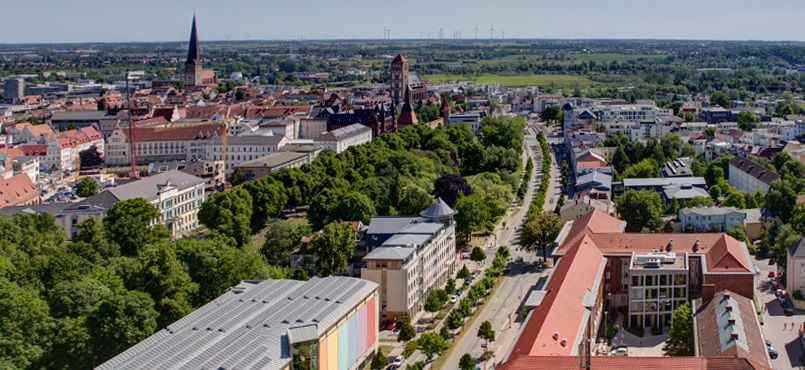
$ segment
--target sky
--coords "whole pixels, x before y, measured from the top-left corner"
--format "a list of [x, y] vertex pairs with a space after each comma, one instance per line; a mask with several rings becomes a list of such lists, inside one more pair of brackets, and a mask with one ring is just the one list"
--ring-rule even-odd
[[234, 40], [345, 39], [383, 39], [383, 28], [391, 29], [391, 38], [427, 38], [427, 31], [434, 38], [439, 27], [444, 28], [444, 38], [452, 38], [454, 30], [461, 30], [463, 39], [474, 39], [477, 26], [479, 38], [489, 38], [492, 27], [496, 39], [505, 31], [505, 38], [620, 39], [780, 40], [805, 41], [805, 22], [800, 18], [805, 12], [805, 0], [779, 0], [767, 3], [754, 0], [682, 0], [668, 1], [646, 0], [577, 0], [573, 1], [519, 0], [449, 0], [439, 1], [407, 0], [399, 3], [386, 0], [345, 0], [335, 1], [313, 0], [138, 0], [125, 3], [119, 0], [39, 0], [34, 7], [30, 1], [6, 1], [0, 7], [4, 16], [0, 43], [121, 42], [187, 41], [194, 10], [197, 16], [200, 40]]

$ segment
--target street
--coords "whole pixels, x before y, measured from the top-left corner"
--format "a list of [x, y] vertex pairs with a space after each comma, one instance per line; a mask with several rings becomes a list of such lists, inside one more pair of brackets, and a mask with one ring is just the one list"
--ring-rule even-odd
[[[512, 253], [511, 261], [516, 261], [522, 256], [522, 262], [509, 262], [509, 274], [505, 275], [502, 283], [493, 295], [487, 298], [487, 303], [481, 309], [471, 327], [463, 328], [467, 332], [459, 342], [453, 344], [453, 349], [445, 364], [446, 369], [456, 368], [460, 357], [465, 353], [469, 353], [475, 358], [480, 357], [486, 350], [481, 346], [485, 343], [475, 335], [481, 323], [488, 320], [496, 332], [496, 340], [489, 344], [489, 348], [494, 354], [486, 368], [492, 368], [492, 364], [502, 361], [520, 329], [521, 322], [514, 322], [518, 311], [531, 288], [541, 279], [550, 273], [549, 268], [538, 272], [533, 262], [540, 258], [533, 253], [518, 249], [520, 229], [541, 177], [540, 152], [539, 144], [535, 138], [536, 126], [529, 126], [529, 132], [524, 141], [525, 151], [534, 161], [534, 171], [522, 206], [514, 209], [505, 217], [507, 228], [498, 227], [494, 231], [498, 245], [508, 245]], [[545, 211], [552, 211], [561, 193], [561, 180], [559, 176], [560, 170], [552, 156], [551, 177], [551, 190], [546, 197]], [[495, 247], [486, 249], [487, 256], [486, 265], [490, 264], [496, 251]], [[478, 365], [484, 368], [483, 364]]]
[[[768, 276], [769, 271], [776, 271], [777, 266], [769, 263], [768, 257], [759, 259], [752, 255], [753, 263], [759, 268], [760, 273], [756, 275], [756, 281], [757, 297], [763, 312], [763, 324], [762, 329], [765, 339], [771, 342], [772, 347], [778, 352], [779, 358], [771, 360], [772, 366], [776, 369], [803, 368], [804, 362], [800, 359], [805, 354], [799, 338], [797, 327], [802, 325], [805, 320], [805, 311], [794, 309], [794, 316], [789, 317], [784, 315], [783, 309], [772, 288]], [[786, 298], [790, 308], [793, 304], [789, 293]]]

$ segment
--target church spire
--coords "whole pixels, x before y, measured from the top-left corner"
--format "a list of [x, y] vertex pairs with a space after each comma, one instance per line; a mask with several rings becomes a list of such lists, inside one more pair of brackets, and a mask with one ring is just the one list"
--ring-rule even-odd
[[197, 31], [195, 13], [193, 19], [188, 51], [187, 59], [186, 64], [193, 63], [197, 63], [199, 58], [199, 45]]

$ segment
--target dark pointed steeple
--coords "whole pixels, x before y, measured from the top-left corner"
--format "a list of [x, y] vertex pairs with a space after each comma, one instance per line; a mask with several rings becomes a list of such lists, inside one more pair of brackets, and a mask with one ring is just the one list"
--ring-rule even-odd
[[404, 99], [404, 103], [402, 107], [400, 116], [397, 124], [400, 129], [412, 125], [417, 124], [418, 120], [415, 113], [411, 102], [410, 91], [410, 87], [406, 85], [405, 90]]
[[194, 13], [191, 32], [188, 51], [187, 59], [186, 64], [197, 63], [199, 58], [200, 52], [197, 31], [195, 14]]

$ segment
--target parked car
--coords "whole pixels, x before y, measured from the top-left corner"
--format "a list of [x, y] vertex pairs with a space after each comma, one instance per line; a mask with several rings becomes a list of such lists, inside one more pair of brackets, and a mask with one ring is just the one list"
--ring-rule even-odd
[[400, 355], [396, 357], [392, 363], [392, 365], [397, 366], [397, 367], [401, 366], [404, 360], [404, 356]]
[[777, 359], [779, 355], [779, 353], [775, 350], [773, 348], [769, 347], [768, 350], [769, 355], [771, 359]]
[[793, 309], [789, 308], [785, 308], [783, 311], [785, 316], [790, 317], [794, 315], [794, 313]]
[[781, 297], [785, 294], [784, 293], [782, 289], [779, 289], [775, 290], [775, 294], [777, 297]]
[[472, 272], [470, 276], [470, 279], [473, 280], [477, 277], [477, 272]]
[[766, 346], [769, 348], [773, 347], [772, 346], [770, 340], [765, 340]]
[[775, 271], [771, 270], [773, 271], [769, 271], [768, 276], [770, 278], [774, 278], [775, 276]]
[[449, 302], [450, 303], [456, 303], [457, 301], [457, 297], [458, 296], [454, 295], [450, 297]]
[[463, 292], [463, 289], [462, 288], [458, 288], [455, 293], [456, 296], [460, 296]]
[[778, 298], [780, 302], [780, 303], [783, 308], [788, 308], [788, 304], [786, 299], [784, 298], [786, 297], [780, 297]]
[[388, 330], [392, 330], [395, 328], [396, 324], [396, 320], [388, 320], [386, 324], [386, 329]]
[[466, 278], [464, 282], [465, 287], [466, 286], [469, 286], [471, 284], [471, 280], [470, 278]]
[[620, 345], [611, 351], [611, 355], [616, 356], [628, 356], [628, 347], [624, 345]]

